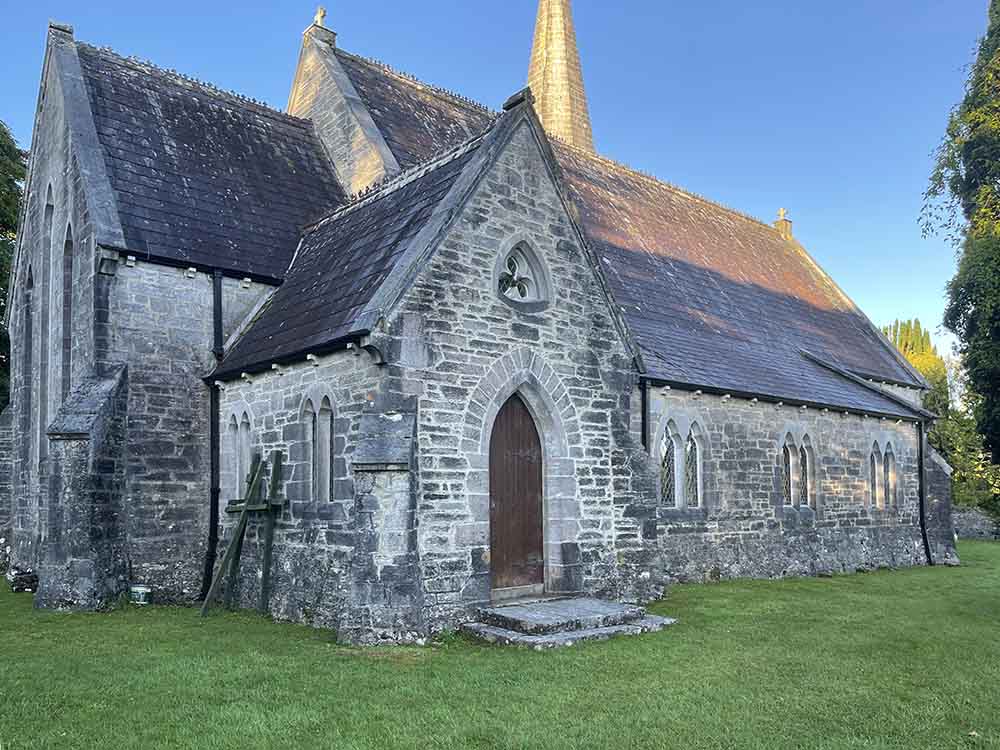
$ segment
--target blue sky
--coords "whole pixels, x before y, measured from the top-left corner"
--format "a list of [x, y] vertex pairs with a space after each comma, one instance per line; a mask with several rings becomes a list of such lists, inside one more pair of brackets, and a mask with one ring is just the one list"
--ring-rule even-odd
[[[945, 285], [954, 270], [954, 249], [941, 239], [922, 240], [917, 221], [933, 151], [942, 134], [949, 109], [961, 98], [966, 69], [985, 26], [987, 0], [845, 0], [835, 3], [771, 0], [629, 1], [620, 3], [574, 0], [574, 14], [598, 149], [605, 155], [768, 221], [786, 205], [799, 240], [876, 323], [916, 316], [932, 328], [940, 323]], [[23, 146], [28, 146], [48, 18], [72, 23], [78, 39], [115, 48], [284, 108], [303, 31], [316, 8], [311, 2], [76, 2], [37, 0], [4, 8], [5, 70], [0, 114]], [[496, 107], [525, 81], [537, 0], [486, 2], [375, 0], [352, 2], [329, 0], [327, 22], [345, 49], [384, 60], [396, 68]]]

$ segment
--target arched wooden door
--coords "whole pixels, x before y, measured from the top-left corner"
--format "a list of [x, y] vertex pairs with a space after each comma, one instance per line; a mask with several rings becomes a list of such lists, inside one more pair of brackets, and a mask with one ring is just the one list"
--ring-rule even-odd
[[490, 520], [492, 589], [507, 589], [526, 588], [525, 593], [541, 592], [544, 582], [544, 566], [542, 516], [542, 452], [540, 439], [532, 416], [521, 398], [515, 393], [500, 409], [493, 427], [490, 445]]

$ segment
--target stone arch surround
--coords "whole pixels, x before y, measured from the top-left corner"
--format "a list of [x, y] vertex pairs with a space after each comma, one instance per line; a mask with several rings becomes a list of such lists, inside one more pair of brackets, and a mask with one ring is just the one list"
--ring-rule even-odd
[[[580, 442], [580, 432], [576, 410], [561, 378], [541, 355], [527, 348], [521, 348], [503, 356], [494, 363], [475, 388], [464, 421], [465, 448], [470, 464], [488, 470], [490, 441], [496, 417], [500, 409], [513, 394], [519, 394], [532, 415], [541, 439], [543, 455], [543, 536], [545, 560], [545, 588], [547, 592], [579, 591], [582, 587], [578, 541], [582, 511], [578, 497], [575, 461], [572, 457], [572, 447]], [[483, 506], [484, 522], [489, 523], [489, 502]], [[485, 491], [489, 492], [488, 476]]]

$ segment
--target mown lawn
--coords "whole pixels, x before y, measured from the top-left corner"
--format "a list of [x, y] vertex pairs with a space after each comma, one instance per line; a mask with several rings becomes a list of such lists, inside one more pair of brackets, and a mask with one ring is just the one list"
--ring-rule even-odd
[[1000, 747], [1000, 544], [966, 543], [960, 547], [964, 567], [909, 570], [819, 579], [678, 586], [652, 610], [681, 620], [663, 633], [542, 653], [486, 647], [453, 636], [432, 647], [366, 650], [338, 647], [326, 633], [240, 614], [219, 614], [203, 621], [193, 609], [150, 607], [89, 616], [34, 612], [30, 596], [0, 592], [0, 747], [144, 748], [163, 747], [236, 748], [921, 748]]

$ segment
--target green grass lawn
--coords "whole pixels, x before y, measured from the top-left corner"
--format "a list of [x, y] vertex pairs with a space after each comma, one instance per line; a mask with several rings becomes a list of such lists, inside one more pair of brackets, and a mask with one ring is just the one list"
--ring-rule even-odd
[[454, 636], [430, 647], [362, 650], [338, 647], [327, 633], [241, 614], [217, 614], [203, 621], [193, 608], [128, 608], [108, 614], [68, 615], [33, 611], [30, 595], [0, 592], [0, 747], [5, 750], [35, 747], [110, 748], [192, 747], [205, 748], [815, 748], [933, 748], [1000, 747], [1000, 543], [966, 543], [959, 547], [964, 567], [918, 569], [816, 579], [675, 586], [652, 610], [681, 620], [665, 632], [541, 653], [484, 646]]

